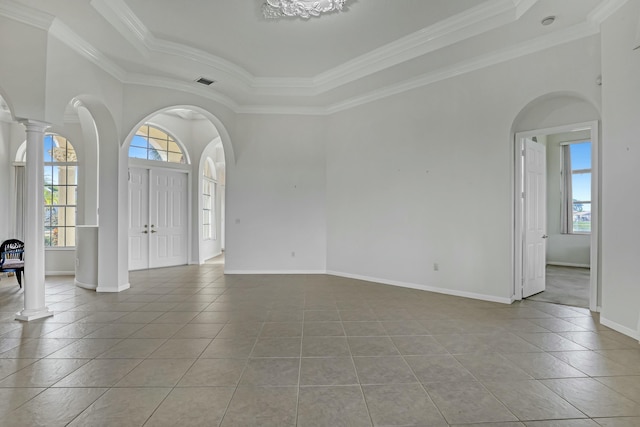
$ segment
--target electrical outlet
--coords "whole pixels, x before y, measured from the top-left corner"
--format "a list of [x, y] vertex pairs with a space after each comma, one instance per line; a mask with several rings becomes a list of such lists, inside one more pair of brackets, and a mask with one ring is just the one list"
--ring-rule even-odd
[[295, 251], [292, 251], [291, 253], [291, 257], [294, 258], [295, 258], [296, 254]]
[[435, 271], [439, 271], [439, 265], [438, 263], [434, 263], [433, 266], [433, 270]]

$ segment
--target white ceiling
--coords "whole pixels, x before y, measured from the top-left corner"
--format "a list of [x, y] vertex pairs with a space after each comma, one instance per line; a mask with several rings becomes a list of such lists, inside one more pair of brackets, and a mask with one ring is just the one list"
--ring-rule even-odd
[[[237, 111], [330, 112], [423, 84], [597, 33], [600, 22], [627, 0], [349, 0], [347, 11], [306, 20], [298, 19], [265, 20], [260, 13], [263, 0], [0, 0], [0, 13], [12, 17], [29, 15], [49, 24], [50, 33], [98, 64], [121, 81], [173, 87], [198, 93], [220, 101]], [[206, 87], [193, 83], [200, 75], [217, 81], [212, 87]], [[553, 25], [543, 27], [539, 22], [549, 14], [558, 17]]]

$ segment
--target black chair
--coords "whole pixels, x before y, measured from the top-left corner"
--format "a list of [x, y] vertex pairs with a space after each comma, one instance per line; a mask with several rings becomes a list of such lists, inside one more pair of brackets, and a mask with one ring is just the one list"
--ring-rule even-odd
[[3, 242], [0, 246], [0, 272], [15, 272], [19, 287], [22, 288], [22, 275], [24, 271], [24, 244], [22, 241], [15, 239], [10, 239]]

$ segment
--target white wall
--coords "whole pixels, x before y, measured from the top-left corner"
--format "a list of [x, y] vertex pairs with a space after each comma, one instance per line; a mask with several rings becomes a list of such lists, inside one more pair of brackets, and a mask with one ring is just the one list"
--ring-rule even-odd
[[580, 139], [586, 141], [590, 140], [590, 130], [550, 135], [545, 138], [546, 142], [547, 166], [547, 233], [549, 237], [547, 243], [547, 264], [551, 264], [588, 267], [590, 263], [590, 234], [561, 234], [561, 221], [562, 181], [561, 172], [562, 168], [561, 159], [561, 143]]
[[640, 210], [640, 176], [638, 172], [640, 163], [640, 148], [638, 141], [640, 128], [640, 50], [631, 50], [638, 45], [638, 19], [640, 15], [640, 2], [627, 2], [620, 10], [603, 24], [602, 29], [603, 127], [602, 158], [602, 280], [603, 286], [601, 319], [602, 323], [639, 338], [640, 288], [638, 281], [640, 274], [640, 228], [634, 224]]
[[[600, 68], [598, 37], [592, 37], [447, 80], [334, 115], [330, 118], [327, 155], [328, 270], [340, 274], [438, 289], [445, 292], [507, 302], [514, 292], [511, 265], [513, 238], [513, 155], [512, 128], [517, 114], [531, 101], [545, 94], [556, 92], [575, 92], [589, 99], [599, 99], [599, 88], [594, 84]], [[434, 263], [438, 263], [439, 271], [434, 271]]]
[[227, 164], [227, 193], [225, 269], [232, 272], [324, 272], [326, 267], [326, 233], [325, 201], [326, 195], [325, 166], [326, 118], [321, 117], [274, 115], [238, 115], [234, 142], [236, 165]]
[[10, 238], [12, 225], [11, 204], [10, 202], [13, 198], [13, 188], [11, 184], [13, 181], [12, 175], [13, 173], [12, 160], [10, 156], [10, 150], [11, 124], [0, 120], [0, 182], [6, 183], [6, 185], [0, 185], [0, 200], [5, 201], [0, 204], [0, 242]]

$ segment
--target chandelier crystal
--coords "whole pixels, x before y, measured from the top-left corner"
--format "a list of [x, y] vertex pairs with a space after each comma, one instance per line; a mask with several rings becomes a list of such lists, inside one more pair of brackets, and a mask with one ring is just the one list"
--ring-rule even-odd
[[313, 16], [317, 17], [324, 13], [338, 11], [342, 11], [347, 0], [266, 0], [262, 7], [265, 18], [274, 19], [285, 17], [300, 17], [304, 19], [308, 19]]

